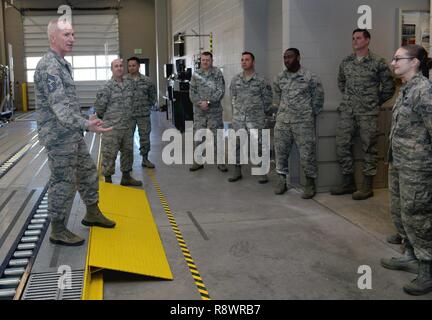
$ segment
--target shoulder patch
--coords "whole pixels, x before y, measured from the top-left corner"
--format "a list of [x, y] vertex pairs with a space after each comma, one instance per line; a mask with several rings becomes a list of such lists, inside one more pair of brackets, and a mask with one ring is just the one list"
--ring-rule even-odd
[[51, 93], [55, 91], [56, 91], [57, 87], [57, 77], [52, 75], [48, 74], [47, 81], [47, 87], [49, 92]]

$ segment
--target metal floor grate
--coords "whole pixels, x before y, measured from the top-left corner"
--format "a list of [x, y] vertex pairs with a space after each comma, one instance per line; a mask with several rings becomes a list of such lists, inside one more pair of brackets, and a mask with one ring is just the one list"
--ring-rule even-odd
[[80, 300], [81, 298], [84, 278], [84, 270], [73, 270], [71, 273], [71, 277], [70, 282], [71, 288], [62, 290], [59, 287], [59, 280], [62, 274], [53, 272], [49, 273], [45, 273], [33, 274], [31, 275], [25, 290], [22, 300]]

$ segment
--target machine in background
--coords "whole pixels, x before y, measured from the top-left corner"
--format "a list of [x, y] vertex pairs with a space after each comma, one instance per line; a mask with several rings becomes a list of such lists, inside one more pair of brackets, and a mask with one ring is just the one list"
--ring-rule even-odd
[[174, 65], [170, 64], [165, 65], [165, 77], [168, 81], [167, 90], [167, 106], [168, 118], [179, 131], [183, 133], [185, 130], [185, 122], [194, 120], [193, 111], [193, 105], [189, 97], [190, 81], [192, 77], [192, 68], [186, 68], [186, 63], [184, 59], [178, 59], [176, 62], [176, 66], [177, 74], [174, 74], [173, 69]]
[[13, 100], [11, 92], [11, 87], [9, 67], [4, 65], [0, 65], [0, 127], [4, 123], [8, 122], [13, 116], [14, 109]]

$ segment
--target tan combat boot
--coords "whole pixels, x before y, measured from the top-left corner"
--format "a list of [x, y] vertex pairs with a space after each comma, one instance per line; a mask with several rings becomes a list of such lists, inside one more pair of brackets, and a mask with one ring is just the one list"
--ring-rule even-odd
[[302, 198], [305, 199], [312, 199], [316, 194], [316, 190], [315, 179], [313, 178], [306, 177], [307, 181]]
[[52, 221], [54, 222], [51, 222], [51, 234], [49, 238], [50, 242], [57, 245], [70, 246], [80, 246], [84, 244], [85, 240], [85, 239], [73, 233], [66, 228], [63, 221], [56, 222]]
[[282, 195], [288, 190], [286, 181], [287, 179], [286, 175], [280, 174], [278, 175], [278, 179], [274, 193], [277, 195]]
[[264, 184], [268, 183], [268, 179], [267, 175], [260, 175], [258, 179], [258, 183], [260, 184]]
[[340, 195], [353, 194], [357, 190], [355, 182], [354, 175], [352, 174], [346, 174], [348, 175], [343, 175], [343, 182], [341, 185], [331, 189], [331, 195], [335, 195], [339, 196]]
[[241, 165], [236, 165], [235, 168], [233, 176], [228, 179], [228, 181], [232, 183], [235, 182], [240, 181], [238, 180], [242, 179]]
[[133, 179], [129, 172], [123, 172], [123, 173], [120, 185], [121, 184], [123, 186], [134, 186], [139, 187], [137, 186], [141, 186], [144, 184], [140, 181]]
[[142, 166], [143, 167], [149, 168], [150, 169], [154, 169], [155, 167], [155, 166], [147, 157], [143, 157]]
[[406, 248], [405, 252], [401, 257], [397, 258], [391, 257], [393, 258], [387, 259], [388, 258], [381, 259], [381, 264], [384, 268], [392, 270], [397, 270], [404, 271], [416, 274], [418, 273], [419, 263], [414, 253], [414, 249], [410, 243], [406, 243]]
[[225, 164], [221, 164], [217, 166], [218, 170], [225, 173], [226, 172], [228, 172], [228, 169], [226, 165]]
[[97, 203], [94, 204], [89, 206], [87, 206], [87, 211], [86, 215], [82, 221], [81, 223], [85, 226], [90, 227], [112, 228], [114, 228], [116, 224], [114, 221], [110, 220], [103, 215]]
[[364, 178], [362, 186], [360, 190], [356, 192], [352, 195], [353, 200], [355, 200], [360, 201], [365, 200], [374, 196], [373, 189], [373, 176], [364, 176]]
[[199, 165], [198, 163], [194, 162], [192, 166], [191, 166], [189, 170], [190, 172], [194, 172], [199, 170], [204, 169], [204, 165]]
[[409, 284], [404, 286], [403, 288], [405, 292], [411, 295], [418, 296], [427, 294], [432, 292], [432, 261], [422, 261], [422, 259], [419, 263], [419, 269], [417, 278]]

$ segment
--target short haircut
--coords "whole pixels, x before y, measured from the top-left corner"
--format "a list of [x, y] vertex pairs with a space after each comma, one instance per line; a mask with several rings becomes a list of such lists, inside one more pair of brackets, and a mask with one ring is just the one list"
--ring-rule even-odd
[[296, 48], [290, 48], [288, 49], [284, 52], [290, 51], [295, 53], [297, 57], [300, 57], [300, 51]]
[[210, 56], [212, 60], [213, 58], [213, 54], [211, 52], [205, 51], [206, 52], [202, 52], [201, 55], [208, 56]]
[[138, 65], [140, 65], [140, 61], [139, 58], [135, 57], [132, 57], [128, 59], [127, 62], [134, 61], [136, 61]]
[[123, 59], [119, 58], [117, 58], [115, 59], [111, 62], [111, 71], [113, 69], [114, 63], [114, 62], [119, 61], [122, 63], [123, 66]]
[[48, 39], [50, 39], [50, 36], [56, 32], [58, 30], [60, 30], [62, 26], [66, 26], [68, 23], [71, 27], [72, 26], [71, 22], [66, 19], [57, 18], [53, 18], [55, 19], [50, 20], [47, 27], [47, 31]]
[[364, 37], [368, 39], [371, 39], [371, 35], [370, 32], [366, 29], [361, 29], [357, 28], [359, 29], [355, 29], [352, 34], [354, 35], [354, 34], [359, 32], [363, 33]]
[[255, 61], [255, 57], [253, 53], [246, 51], [242, 53], [242, 57], [244, 55], [250, 55], [251, 56], [253, 61]]

